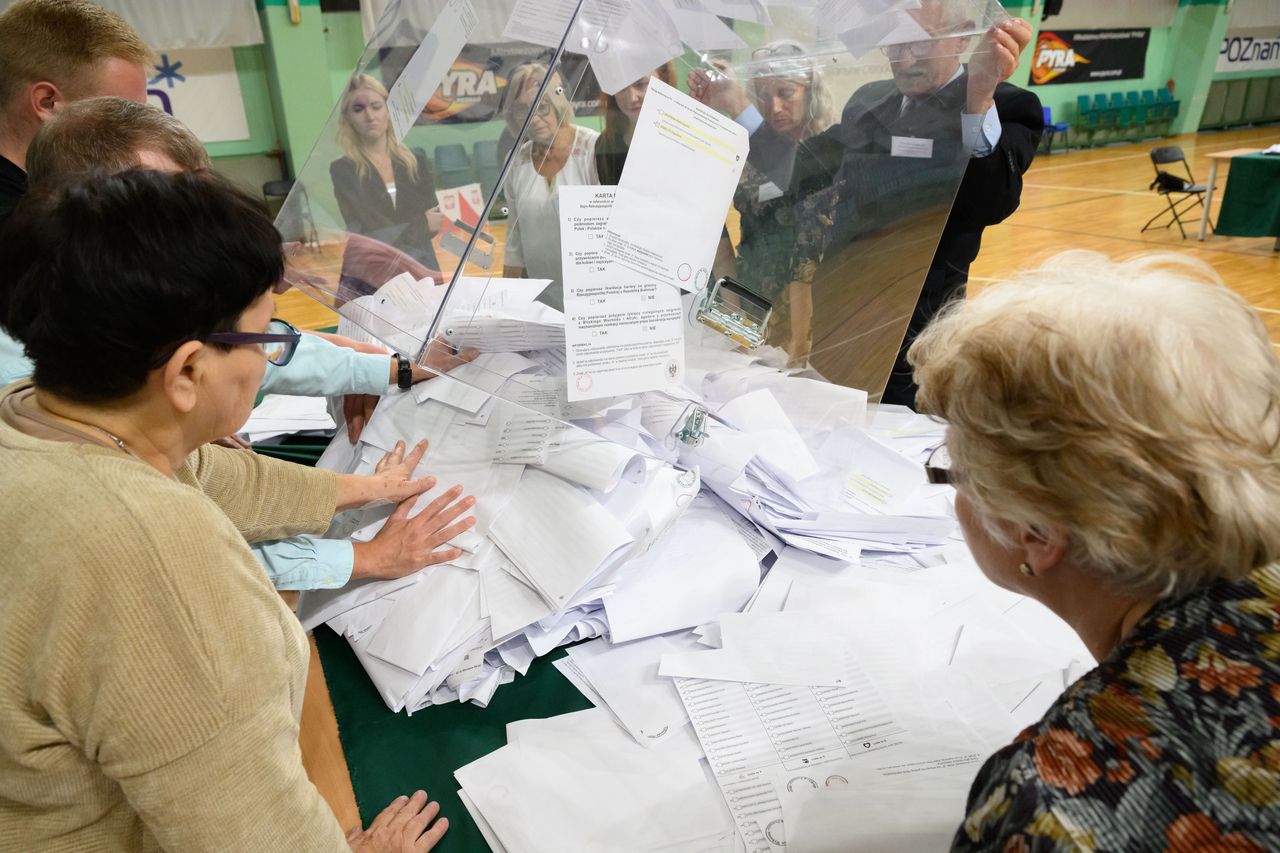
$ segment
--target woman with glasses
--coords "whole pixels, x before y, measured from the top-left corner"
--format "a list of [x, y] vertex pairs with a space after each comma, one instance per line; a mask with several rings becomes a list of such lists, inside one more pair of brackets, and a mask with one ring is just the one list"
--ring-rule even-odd
[[[734, 194], [734, 205], [740, 215], [740, 239], [735, 251], [727, 232], [723, 238], [719, 258], [732, 258], [732, 273], [741, 284], [774, 304], [769, 326], [771, 342], [785, 349], [790, 361], [803, 365], [809, 352], [812, 309], [812, 284], [831, 224], [831, 206], [834, 200], [833, 176], [785, 188], [778, 187], [763, 172], [748, 164]], [[752, 98], [768, 126], [798, 146], [829, 128], [835, 121], [831, 100], [815, 62], [798, 42], [784, 40], [760, 47], [752, 53]]]
[[604, 118], [603, 129], [595, 145], [596, 172], [601, 185], [617, 185], [624, 169], [627, 154], [651, 79], [658, 79], [672, 86], [676, 85], [675, 69], [673, 62], [667, 62], [647, 75], [642, 77], [613, 95], [602, 93], [600, 97], [600, 111]]
[[[375, 501], [401, 502], [390, 523], [412, 525], [432, 514], [405, 543], [425, 554], [471, 526], [455, 494], [408, 520], [409, 507], [434, 481], [412, 477], [424, 448], [392, 454], [373, 477], [339, 475], [207, 444], [237, 429], [248, 416], [268, 359], [286, 361], [299, 335], [272, 321], [271, 290], [284, 271], [279, 236], [258, 202], [208, 176], [131, 171], [82, 177], [31, 191], [0, 235], [0, 326], [21, 342], [34, 365], [33, 381], [11, 385], [0, 397], [0, 584], [0, 838], [15, 849], [396, 850], [430, 846], [446, 829], [422, 794], [396, 801], [374, 835], [343, 832], [302, 768], [296, 739], [308, 657], [304, 635], [245, 542], [325, 530], [335, 512]], [[391, 821], [401, 838], [384, 837]]]
[[[338, 140], [344, 155], [330, 164], [330, 174], [338, 207], [349, 231], [378, 240], [401, 251], [432, 271], [439, 270], [431, 235], [439, 229], [440, 222], [430, 164], [424, 151], [409, 148], [396, 138], [387, 107], [387, 90], [378, 80], [364, 73], [353, 77], [340, 98]], [[362, 292], [345, 293], [346, 298], [353, 298], [368, 289], [355, 284], [352, 278], [347, 285]], [[366, 282], [375, 289], [384, 282]]]
[[1118, 264], [1094, 254], [1073, 251], [1017, 279], [950, 306], [924, 330], [909, 350], [923, 410], [947, 420], [947, 454], [933, 454], [931, 479], [947, 478], [956, 486], [956, 511], [969, 548], [991, 582], [1044, 603], [1075, 630], [1100, 664], [1067, 689], [1040, 720], [989, 759], [977, 775], [953, 850], [1280, 850], [1280, 527], [1280, 362], [1263, 321], [1206, 267], [1176, 256], [1141, 258]]
[[[510, 278], [551, 279], [551, 283], [538, 298], [556, 309], [563, 309], [558, 188], [565, 185], [589, 185], [599, 183], [595, 170], [594, 149], [599, 133], [574, 124], [574, 111], [562, 87], [549, 85], [529, 120], [526, 140], [518, 150], [504, 185], [509, 211], [503, 275]], [[532, 88], [532, 97], [514, 101], [508, 114], [509, 121], [523, 118], [533, 106], [539, 84], [548, 71], [544, 65], [528, 64], [517, 68], [509, 85], [519, 85], [526, 91]]]

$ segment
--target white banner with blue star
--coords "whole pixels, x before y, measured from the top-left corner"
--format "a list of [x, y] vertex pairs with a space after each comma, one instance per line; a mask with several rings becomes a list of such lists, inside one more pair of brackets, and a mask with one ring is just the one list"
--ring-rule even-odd
[[148, 102], [179, 118], [203, 143], [231, 141], [248, 139], [250, 135], [232, 48], [215, 49], [183, 49], [161, 52], [151, 72], [148, 83]]

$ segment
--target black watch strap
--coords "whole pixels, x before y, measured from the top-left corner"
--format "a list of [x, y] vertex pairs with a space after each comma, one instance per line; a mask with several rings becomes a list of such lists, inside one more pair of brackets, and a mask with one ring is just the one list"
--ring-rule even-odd
[[397, 386], [401, 389], [408, 389], [412, 387], [412, 362], [405, 356], [399, 353], [395, 353], [393, 357], [397, 360], [398, 365], [397, 372]]

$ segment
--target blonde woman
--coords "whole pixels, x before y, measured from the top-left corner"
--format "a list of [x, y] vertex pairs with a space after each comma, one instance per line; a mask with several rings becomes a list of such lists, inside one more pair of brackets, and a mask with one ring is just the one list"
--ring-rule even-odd
[[[567, 96], [559, 85], [549, 85], [529, 122], [526, 140], [517, 151], [504, 186], [509, 212], [504, 271], [506, 277], [551, 279], [551, 283], [540, 296], [540, 300], [558, 309], [563, 307], [558, 191], [560, 186], [597, 184], [594, 154], [597, 132], [574, 124], [574, 112]], [[540, 82], [547, 73], [546, 66], [527, 63], [516, 70], [509, 85], [530, 95], [512, 101], [508, 118], [523, 117], [532, 106]]]
[[[809, 352], [812, 309], [812, 284], [831, 224], [830, 207], [834, 200], [833, 176], [785, 190], [775, 185], [764, 173], [748, 163], [734, 196], [734, 205], [740, 216], [740, 239], [735, 252], [727, 234], [722, 239], [717, 273], [727, 273], [725, 259], [729, 259], [733, 275], [745, 286], [774, 303], [771, 340], [786, 349], [792, 360], [803, 365]], [[827, 130], [835, 121], [829, 93], [813, 60], [799, 43], [784, 39], [754, 50], [751, 65], [753, 101], [768, 126], [797, 145]]]
[[1182, 258], [1145, 258], [1118, 264], [1078, 251], [948, 309], [923, 331], [909, 351], [922, 409], [947, 420], [948, 465], [931, 470], [931, 479], [955, 484], [957, 516], [974, 557], [990, 581], [1043, 603], [1070, 624], [1100, 663], [1067, 690], [1039, 721], [990, 758], [977, 775], [953, 850], [1094, 850], [1247, 851], [1280, 850], [1280, 525], [1280, 361], [1260, 318], [1206, 268]]
[[437, 216], [435, 191], [428, 158], [422, 150], [408, 148], [394, 137], [386, 102], [388, 90], [378, 81], [365, 73], [352, 78], [341, 98], [338, 137], [344, 156], [330, 163], [330, 173], [338, 206], [349, 231], [373, 238], [402, 251], [431, 270], [440, 269], [431, 242]]

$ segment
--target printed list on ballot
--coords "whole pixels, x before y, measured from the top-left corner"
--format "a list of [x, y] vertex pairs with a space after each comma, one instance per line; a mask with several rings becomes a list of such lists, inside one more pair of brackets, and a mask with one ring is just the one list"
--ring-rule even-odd
[[566, 186], [559, 188], [562, 242], [567, 388], [570, 402], [657, 390], [682, 381], [684, 371], [683, 314], [679, 290], [654, 276], [642, 274], [609, 260], [602, 252], [615, 191], [614, 187]]

